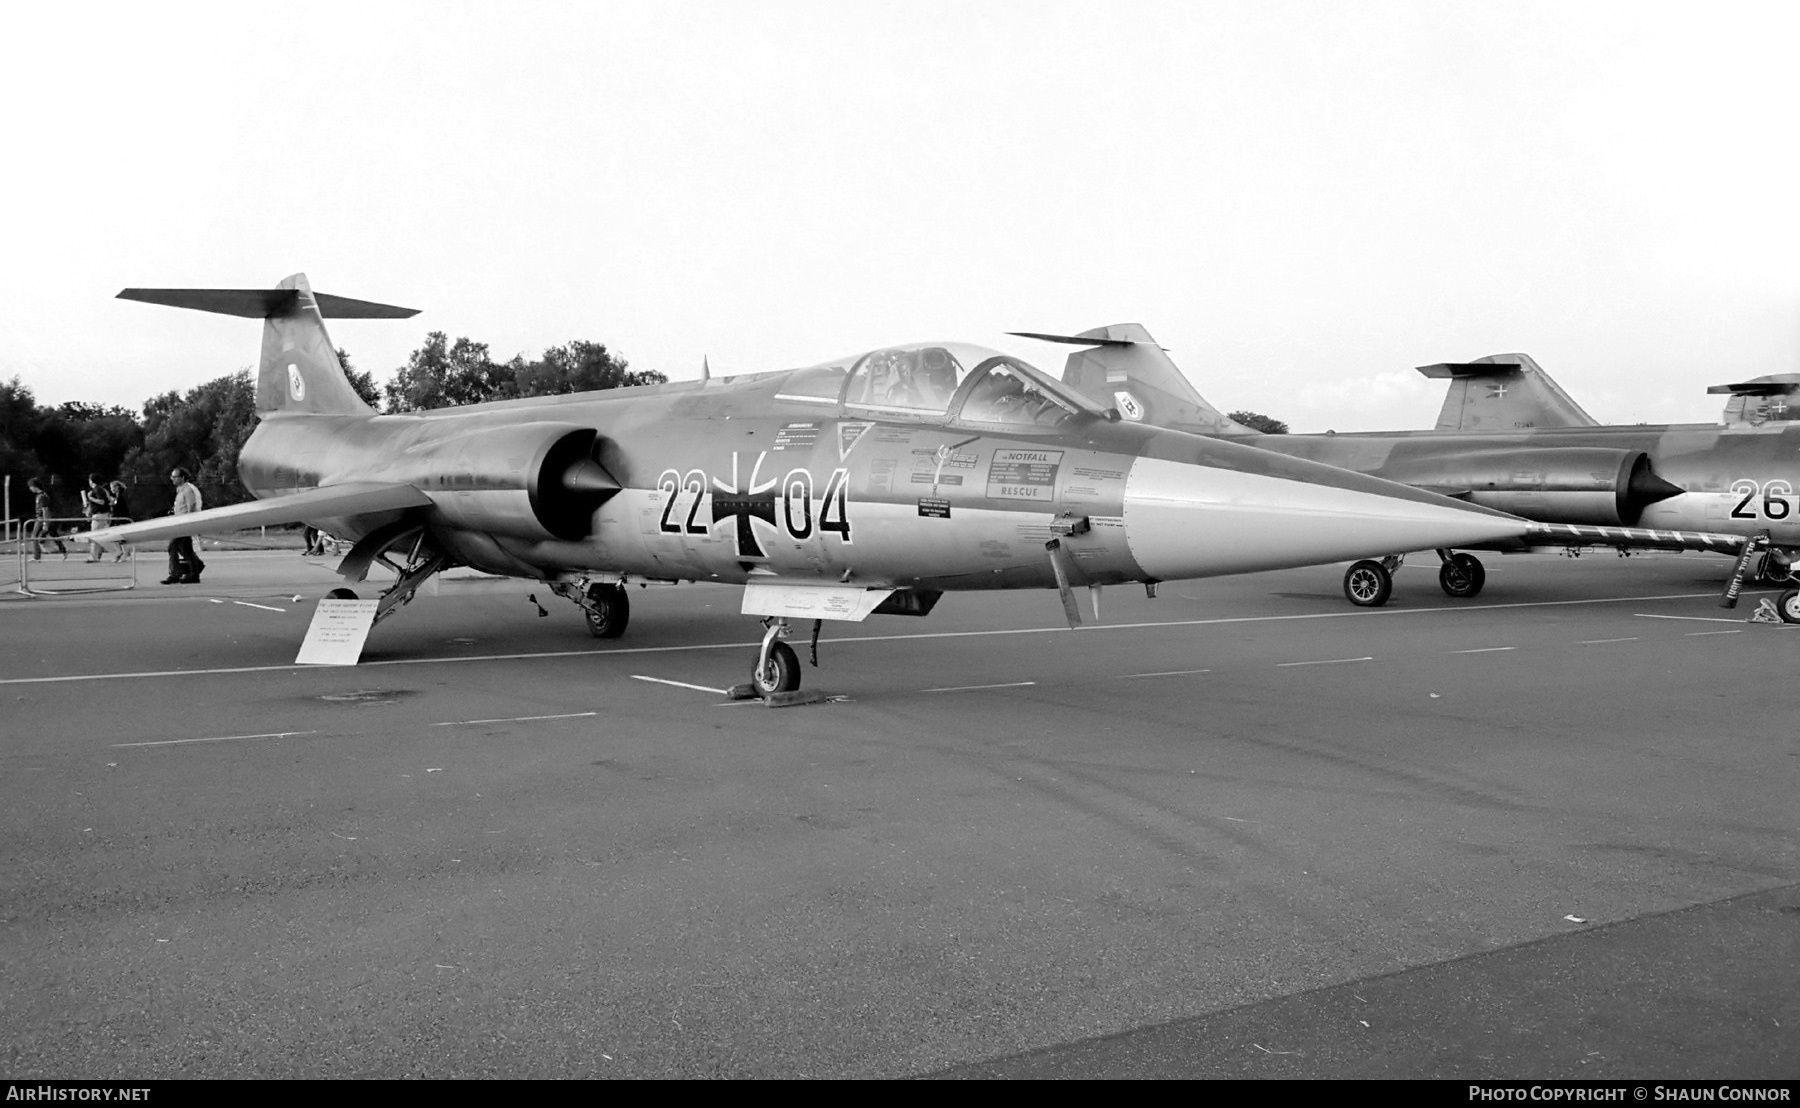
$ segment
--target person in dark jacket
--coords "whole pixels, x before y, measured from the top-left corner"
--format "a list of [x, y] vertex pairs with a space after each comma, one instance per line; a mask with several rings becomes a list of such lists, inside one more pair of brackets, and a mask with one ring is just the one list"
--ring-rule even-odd
[[[180, 536], [168, 543], [169, 574], [161, 584], [197, 584], [206, 564], [196, 555], [191, 536]], [[191, 482], [189, 473], [185, 468], [177, 467], [169, 474], [176, 487], [176, 494], [170, 514], [176, 516], [202, 511], [202, 497], [197, 487]]]

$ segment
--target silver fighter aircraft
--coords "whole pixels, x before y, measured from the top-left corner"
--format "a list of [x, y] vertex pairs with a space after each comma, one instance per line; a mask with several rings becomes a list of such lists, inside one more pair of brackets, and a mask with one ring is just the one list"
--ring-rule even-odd
[[535, 580], [581, 607], [593, 636], [612, 639], [626, 630], [629, 585], [707, 580], [743, 586], [742, 611], [767, 625], [750, 682], [764, 696], [798, 688], [799, 660], [786, 642], [791, 620], [823, 620], [860, 620], [873, 613], [925, 615], [946, 590], [1057, 588], [1071, 626], [1081, 620], [1074, 590], [1112, 585], [1233, 574], [1337, 561], [1364, 555], [1519, 540], [1527, 523], [1501, 512], [1306, 460], [1134, 422], [1009, 355], [953, 341], [889, 347], [793, 370], [378, 416], [349, 387], [323, 318], [403, 318], [412, 310], [314, 293], [300, 274], [271, 289], [124, 289], [121, 298], [265, 320], [256, 394], [261, 422], [241, 451], [240, 474], [257, 501], [99, 531], [93, 541], [147, 541], [236, 527], [303, 521], [355, 542], [338, 570], [353, 585], [379, 560], [397, 575], [380, 599], [378, 619], [407, 601], [429, 576], [453, 565]]
[[[1448, 381], [1447, 395], [1434, 430], [1264, 435], [1227, 418], [1201, 396], [1141, 325], [1121, 324], [1069, 336], [1034, 334], [1026, 336], [1085, 347], [1068, 356], [1062, 383], [1092, 400], [1114, 405], [1128, 421], [1205, 434], [1373, 475], [1534, 520], [1527, 534], [1478, 545], [1493, 550], [1616, 548], [1714, 551], [1739, 558], [1728, 602], [1757, 553], [1763, 557], [1753, 574], [1768, 583], [1788, 585], [1775, 604], [1783, 620], [1800, 623], [1800, 589], [1791, 571], [1800, 553], [1800, 407], [1787, 403], [1800, 389], [1800, 376], [1784, 374], [1714, 387], [1709, 392], [1731, 394], [1722, 424], [1600, 425], [1524, 353], [1418, 367], [1422, 375]], [[1383, 559], [1356, 562], [1345, 574], [1345, 594], [1355, 604], [1374, 607], [1389, 600], [1398, 551]], [[1482, 591], [1486, 570], [1472, 553], [1439, 547], [1441, 588], [1450, 596], [1471, 597]]]

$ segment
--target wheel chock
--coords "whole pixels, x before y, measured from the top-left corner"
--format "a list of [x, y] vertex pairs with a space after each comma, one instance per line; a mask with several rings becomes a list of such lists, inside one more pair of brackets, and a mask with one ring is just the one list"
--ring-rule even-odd
[[811, 691], [796, 690], [789, 692], [778, 692], [764, 698], [764, 706], [772, 708], [789, 707], [824, 702], [832, 698], [830, 694]]

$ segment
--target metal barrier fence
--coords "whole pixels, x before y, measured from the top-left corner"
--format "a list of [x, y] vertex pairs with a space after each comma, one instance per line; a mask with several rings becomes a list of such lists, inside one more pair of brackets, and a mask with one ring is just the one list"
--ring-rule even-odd
[[[4, 543], [15, 544], [18, 567], [17, 591], [31, 596], [91, 593], [131, 590], [137, 587], [135, 553], [130, 544], [114, 544], [108, 549], [89, 542], [84, 536], [91, 529], [89, 520], [83, 517], [6, 520]], [[128, 517], [112, 516], [108, 526], [132, 522]], [[71, 546], [79, 556], [71, 557]]]

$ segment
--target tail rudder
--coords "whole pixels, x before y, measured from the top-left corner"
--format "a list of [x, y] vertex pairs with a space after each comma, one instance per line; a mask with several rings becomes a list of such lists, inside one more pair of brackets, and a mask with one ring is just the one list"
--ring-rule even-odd
[[1742, 382], [1708, 387], [1708, 394], [1730, 394], [1722, 418], [1724, 424], [1758, 426], [1771, 422], [1800, 420], [1800, 374], [1788, 373], [1763, 376]]
[[119, 298], [265, 320], [256, 392], [257, 413], [289, 412], [363, 414], [371, 412], [349, 382], [324, 325], [323, 318], [408, 318], [419, 313], [415, 310], [313, 292], [304, 274], [294, 274], [270, 289], [124, 289]]
[[1598, 423], [1526, 354], [1490, 355], [1467, 363], [1441, 363], [1417, 368], [1426, 377], [1451, 381], [1436, 426], [1438, 430], [1488, 431], [1554, 427], [1594, 426]]
[[1142, 325], [1129, 323], [1091, 329], [1072, 336], [1016, 332], [1017, 336], [1088, 347], [1069, 354], [1061, 380], [1100, 407], [1116, 409], [1125, 421], [1204, 434], [1250, 434], [1255, 433], [1225, 416], [1204, 399]]

